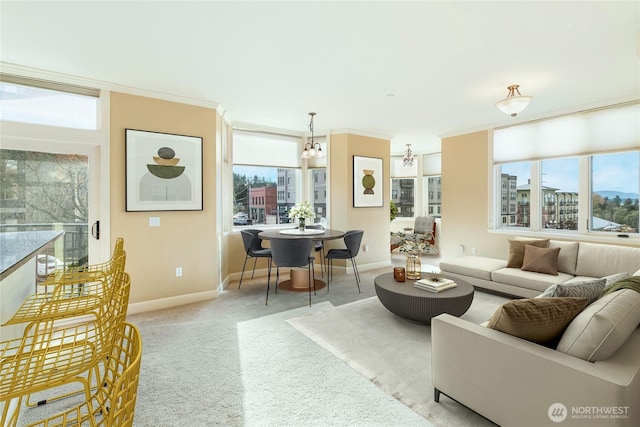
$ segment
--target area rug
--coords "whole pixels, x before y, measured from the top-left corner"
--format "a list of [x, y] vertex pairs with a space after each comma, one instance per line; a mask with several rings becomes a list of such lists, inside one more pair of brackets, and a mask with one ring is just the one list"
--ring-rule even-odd
[[[367, 299], [347, 304], [306, 316], [289, 320], [291, 325], [376, 385], [436, 426], [492, 426], [492, 423], [470, 410], [446, 397], [442, 397], [440, 403], [434, 402], [431, 380], [431, 330], [429, 326], [402, 319], [388, 311], [379, 301], [377, 297]], [[497, 307], [508, 299], [476, 291], [472, 305], [462, 318], [478, 324], [486, 321]]]
[[244, 401], [244, 425], [253, 426], [431, 426], [426, 420], [380, 389], [329, 353], [319, 347], [286, 323], [287, 319], [295, 318], [300, 319], [335, 310], [331, 302], [323, 302], [309, 306], [238, 323], [238, 337]]

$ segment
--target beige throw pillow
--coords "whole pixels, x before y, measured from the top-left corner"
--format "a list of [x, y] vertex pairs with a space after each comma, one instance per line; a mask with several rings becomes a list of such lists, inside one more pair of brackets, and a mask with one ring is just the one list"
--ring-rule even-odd
[[574, 318], [565, 331], [557, 346], [558, 351], [592, 362], [609, 358], [620, 348], [638, 326], [640, 322], [640, 293], [626, 288], [612, 293], [601, 298], [590, 305]]
[[507, 263], [507, 268], [521, 268], [523, 263], [525, 247], [523, 246], [526, 244], [538, 247], [547, 248], [549, 245], [549, 239], [545, 239], [541, 240], [509, 240], [509, 255]]
[[588, 300], [583, 298], [562, 297], [564, 298], [539, 298], [514, 300], [506, 303], [497, 309], [489, 321], [487, 327], [540, 344], [546, 343], [560, 336], [576, 315], [586, 307]]
[[545, 274], [558, 275], [558, 256], [561, 248], [543, 248], [537, 247], [527, 244], [525, 244], [524, 256], [521, 270], [543, 273]]

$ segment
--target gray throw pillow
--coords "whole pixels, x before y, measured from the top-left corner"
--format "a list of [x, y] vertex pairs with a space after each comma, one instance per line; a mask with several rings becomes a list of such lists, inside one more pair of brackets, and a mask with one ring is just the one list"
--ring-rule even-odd
[[555, 284], [550, 286], [541, 294], [536, 298], [555, 297], [579, 297], [588, 298], [588, 303], [590, 304], [599, 298], [602, 294], [604, 290], [606, 281], [604, 278], [581, 281], [560, 284]]

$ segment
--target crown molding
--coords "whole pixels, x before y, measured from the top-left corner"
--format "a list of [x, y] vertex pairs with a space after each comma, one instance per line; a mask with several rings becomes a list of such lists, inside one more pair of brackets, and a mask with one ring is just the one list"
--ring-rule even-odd
[[335, 129], [328, 132], [329, 135], [348, 134], [352, 134], [360, 136], [368, 137], [386, 140], [391, 141], [392, 137], [388, 135], [380, 134], [376, 133], [346, 128], [344, 129]]
[[161, 92], [142, 89], [106, 81], [90, 79], [78, 76], [61, 73], [24, 66], [10, 63], [0, 62], [0, 70], [5, 73], [75, 85], [83, 86], [96, 89], [123, 93], [196, 106], [217, 110], [219, 114], [224, 115], [225, 111], [218, 103], [202, 99], [187, 97]]

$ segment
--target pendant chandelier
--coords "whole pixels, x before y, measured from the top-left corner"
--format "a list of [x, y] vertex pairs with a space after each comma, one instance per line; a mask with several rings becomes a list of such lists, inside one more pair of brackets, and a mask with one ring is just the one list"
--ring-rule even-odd
[[509, 93], [506, 98], [501, 100], [496, 103], [497, 108], [498, 108], [506, 114], [508, 114], [512, 117], [516, 117], [518, 113], [522, 112], [526, 108], [533, 98], [534, 97], [529, 96], [525, 96], [521, 95], [518, 89], [519, 85], [516, 84], [508, 86]]
[[300, 157], [303, 159], [314, 158], [321, 158], [325, 156], [324, 152], [322, 150], [320, 143], [316, 143], [314, 140], [314, 130], [313, 121], [316, 114], [315, 112], [308, 113], [311, 117], [309, 127], [311, 134], [311, 143], [307, 142], [304, 147], [304, 149]]
[[411, 144], [406, 144], [407, 148], [403, 158], [403, 166], [413, 166], [414, 162], [414, 156], [411, 149]]

